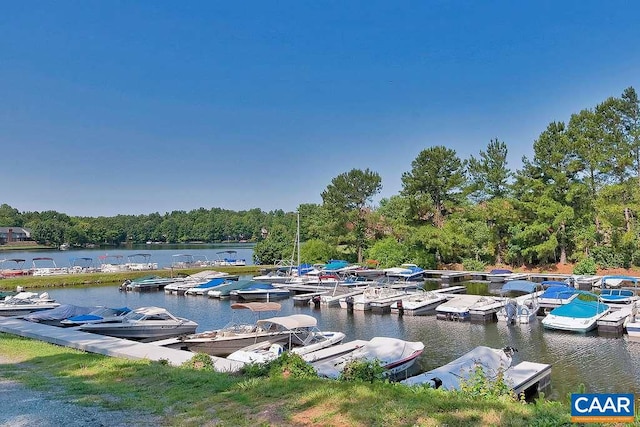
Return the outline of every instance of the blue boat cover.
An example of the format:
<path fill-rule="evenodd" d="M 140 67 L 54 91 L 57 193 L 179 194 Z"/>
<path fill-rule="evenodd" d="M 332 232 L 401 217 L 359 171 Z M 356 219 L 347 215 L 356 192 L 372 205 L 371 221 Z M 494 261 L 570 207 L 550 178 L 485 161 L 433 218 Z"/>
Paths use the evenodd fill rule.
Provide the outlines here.
<path fill-rule="evenodd" d="M 536 291 L 539 286 L 540 285 L 536 283 L 531 281 L 525 280 L 512 280 L 514 281 L 509 281 L 504 284 L 501 290 L 501 293 L 511 292 L 532 293 Z"/>
<path fill-rule="evenodd" d="M 543 294 L 539 297 L 542 298 L 556 299 L 563 298 L 568 298 L 572 295 L 579 292 L 579 291 L 574 288 L 570 287 L 566 285 L 560 286 L 554 286 L 547 288 Z"/>
<path fill-rule="evenodd" d="M 324 270 L 329 271 L 333 271 L 338 270 L 345 267 L 349 265 L 350 264 L 346 261 L 342 260 L 331 260 L 324 266 Z"/>
<path fill-rule="evenodd" d="M 514 273 L 510 270 L 506 269 L 494 269 L 490 271 L 489 274 L 509 274 Z"/>
<path fill-rule="evenodd" d="M 215 278 L 207 282 L 197 286 L 195 288 L 204 289 L 220 285 L 220 284 L 224 283 L 225 280 L 221 278 Z"/>
<path fill-rule="evenodd" d="M 590 318 L 605 311 L 609 308 L 606 304 L 601 303 L 597 301 L 585 301 L 575 298 L 568 303 L 555 308 L 549 313 L 551 314 L 563 317 L 584 318 Z"/>

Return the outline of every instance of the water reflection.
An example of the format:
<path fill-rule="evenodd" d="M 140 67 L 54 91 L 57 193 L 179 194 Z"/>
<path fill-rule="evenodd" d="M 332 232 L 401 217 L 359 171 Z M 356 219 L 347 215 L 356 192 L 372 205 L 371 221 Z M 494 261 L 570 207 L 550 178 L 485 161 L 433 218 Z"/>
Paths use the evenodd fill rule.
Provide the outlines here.
<path fill-rule="evenodd" d="M 507 325 L 503 323 L 476 324 L 468 322 L 453 322 L 438 320 L 433 316 L 411 316 L 383 315 L 366 312 L 349 313 L 345 310 L 337 308 L 318 308 L 294 306 L 292 300 L 285 300 L 280 315 L 299 313 L 309 314 L 317 318 L 321 329 L 343 331 L 349 339 L 369 339 L 375 336 L 397 337 L 412 341 L 422 341 L 425 345 L 425 350 L 417 365 L 420 370 L 429 370 L 447 363 L 479 345 L 500 348 L 509 345 L 518 349 L 514 361 L 527 361 L 552 364 L 552 383 L 547 396 L 556 399 L 565 399 L 568 393 L 577 391 L 580 383 L 585 384 L 587 392 L 609 392 L 640 393 L 640 342 L 630 341 L 626 336 L 622 338 L 600 337 L 596 333 L 576 334 L 545 330 L 539 321 L 529 324 Z M 192 319 L 199 324 L 198 331 L 223 327 L 231 318 L 230 302 L 198 297 L 167 295 L 162 292 L 139 293 L 135 292 L 121 293 L 113 286 L 77 289 L 52 289 L 47 291 L 60 302 L 79 305 L 100 305 L 137 307 L 154 305 L 164 307 L 174 314 Z"/>

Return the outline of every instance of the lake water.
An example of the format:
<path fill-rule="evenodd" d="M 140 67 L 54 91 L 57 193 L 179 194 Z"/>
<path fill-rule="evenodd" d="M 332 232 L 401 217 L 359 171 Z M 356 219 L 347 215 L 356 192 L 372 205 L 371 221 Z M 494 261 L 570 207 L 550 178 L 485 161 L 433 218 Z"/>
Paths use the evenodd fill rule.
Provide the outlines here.
<path fill-rule="evenodd" d="M 73 258 L 92 258 L 93 266 L 98 268 L 101 263 L 100 256 L 110 256 L 109 262 L 113 263 L 116 257 L 120 257 L 121 263 L 126 263 L 132 255 L 144 253 L 151 255 L 148 262 L 158 263 L 159 268 L 171 267 L 173 261 L 185 261 L 174 255 L 183 254 L 188 254 L 200 259 L 205 258 L 212 261 L 229 255 L 218 252 L 231 251 L 236 251 L 233 257 L 239 259 L 245 259 L 247 265 L 253 264 L 253 243 L 230 243 L 226 244 L 194 244 L 174 245 L 164 244 L 134 245 L 129 247 L 84 249 L 74 249 L 65 251 L 55 250 L 44 251 L 40 250 L 28 251 L 0 251 L 0 259 L 25 259 L 24 268 L 32 267 L 32 259 L 40 257 L 47 257 L 52 258 L 58 267 L 71 267 Z M 136 257 L 130 262 L 143 262 L 143 257 Z M 5 268 L 15 268 L 15 263 L 7 263 Z M 40 262 L 39 266 L 49 267 L 51 266 Z"/>
<path fill-rule="evenodd" d="M 544 330 L 539 321 L 529 324 L 507 326 L 503 323 L 478 324 L 466 322 L 453 322 L 438 320 L 433 316 L 400 316 L 389 314 L 383 315 L 366 312 L 349 313 L 344 309 L 324 307 L 318 310 L 311 307 L 297 307 L 291 299 L 282 301 L 281 315 L 300 313 L 310 314 L 318 319 L 319 327 L 324 330 L 343 331 L 349 339 L 369 339 L 375 336 L 390 336 L 412 341 L 422 341 L 425 345 L 425 350 L 418 362 L 418 369 L 429 370 L 449 362 L 479 345 L 499 348 L 510 345 L 518 349 L 513 363 L 524 360 L 552 364 L 551 388 L 545 394 L 552 399 L 565 399 L 567 394 L 578 391 L 579 384 L 584 383 L 587 392 L 597 392 L 640 393 L 640 342 L 630 341 L 627 336 L 615 338 L 601 337 L 597 333 L 577 334 Z M 58 302 L 79 305 L 127 306 L 133 308 L 144 306 L 163 306 L 176 315 L 192 319 L 199 324 L 198 331 L 221 328 L 231 320 L 232 312 L 229 301 L 212 299 L 204 297 L 167 295 L 163 292 L 119 292 L 116 285 L 76 289 L 64 288 L 47 290 Z M 252 320 L 248 313 L 243 313 L 247 320 Z"/>

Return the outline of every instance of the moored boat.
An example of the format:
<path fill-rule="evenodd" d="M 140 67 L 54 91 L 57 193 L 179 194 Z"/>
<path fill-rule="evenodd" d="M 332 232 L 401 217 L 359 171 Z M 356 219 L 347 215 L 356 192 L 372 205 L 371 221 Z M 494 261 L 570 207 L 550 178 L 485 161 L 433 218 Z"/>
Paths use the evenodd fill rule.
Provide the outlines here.
<path fill-rule="evenodd" d="M 541 285 L 532 281 L 522 280 L 508 281 L 503 285 L 500 294 L 505 297 L 509 298 L 501 309 L 496 314 L 498 321 L 504 321 L 510 324 L 517 323 L 529 323 L 535 320 L 539 309 L 538 297 L 545 292 L 540 289 Z"/>
<path fill-rule="evenodd" d="M 596 328 L 598 319 L 605 315 L 610 311 L 610 307 L 599 300 L 598 296 L 589 292 L 583 291 L 579 291 L 578 295 L 566 304 L 557 307 L 550 311 L 542 321 L 544 328 L 577 332 L 587 332 Z"/>

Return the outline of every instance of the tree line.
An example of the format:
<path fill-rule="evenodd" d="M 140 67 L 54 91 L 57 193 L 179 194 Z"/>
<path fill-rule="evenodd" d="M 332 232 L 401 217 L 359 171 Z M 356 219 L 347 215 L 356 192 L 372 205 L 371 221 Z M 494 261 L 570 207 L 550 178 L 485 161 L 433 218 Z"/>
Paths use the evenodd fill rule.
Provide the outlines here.
<path fill-rule="evenodd" d="M 522 157 L 522 168 L 512 171 L 507 167 L 507 144 L 495 137 L 477 155 L 461 160 L 455 151 L 443 145 L 433 145 L 422 150 L 403 174 L 401 191 L 373 206 L 373 200 L 383 187 L 381 177 L 376 171 L 355 169 L 336 176 L 322 192 L 322 204 L 303 204 L 298 207 L 300 222 L 301 260 L 307 262 L 320 262 L 336 257 L 362 262 L 371 259 L 386 267 L 409 261 L 430 268 L 449 263 L 462 263 L 472 270 L 487 264 L 532 265 L 572 262 L 592 264 L 607 268 L 640 265 L 638 214 L 640 210 L 640 106 L 635 89 L 629 86 L 619 97 L 610 97 L 594 107 L 573 114 L 567 122 L 552 121 L 533 143 L 533 157 Z M 265 264 L 296 257 L 296 213 L 280 211 L 264 212 L 259 209 L 237 212 L 217 208 L 135 216 L 123 215 L 112 217 L 72 217 L 54 211 L 21 213 L 6 204 L 0 207 L 0 226 L 22 226 L 31 228 L 34 239 L 52 244 L 69 243 L 73 245 L 157 241 L 173 243 L 193 241 L 211 242 L 247 240 L 256 242 L 255 261 Z"/>

